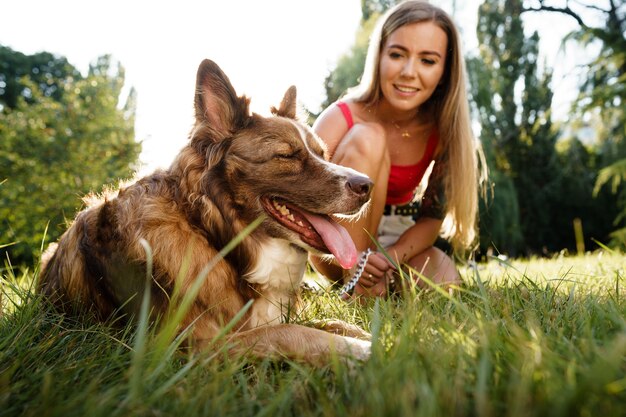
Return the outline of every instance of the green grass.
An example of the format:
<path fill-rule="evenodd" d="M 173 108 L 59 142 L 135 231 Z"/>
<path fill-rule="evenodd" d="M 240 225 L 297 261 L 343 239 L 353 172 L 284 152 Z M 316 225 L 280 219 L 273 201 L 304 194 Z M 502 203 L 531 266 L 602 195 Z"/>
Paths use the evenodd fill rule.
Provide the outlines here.
<path fill-rule="evenodd" d="M 0 416 L 311 416 L 626 416 L 626 256 L 604 252 L 582 256 L 500 263 L 496 261 L 462 270 L 465 286 L 452 297 L 433 291 L 413 292 L 403 299 L 380 300 L 360 306 L 339 301 L 334 292 L 306 293 L 305 308 L 296 321 L 304 323 L 313 319 L 338 318 L 363 326 L 375 335 L 372 359 L 353 368 L 338 360 L 322 370 L 294 363 L 246 362 L 245 358 L 226 359 L 219 351 L 191 357 L 177 348 L 179 340 L 146 326 L 146 321 L 121 329 L 90 322 L 87 318 L 69 319 L 52 312 L 31 290 L 34 273 L 27 272 L 16 278 L 9 267 L 3 271 L 0 328 Z"/>

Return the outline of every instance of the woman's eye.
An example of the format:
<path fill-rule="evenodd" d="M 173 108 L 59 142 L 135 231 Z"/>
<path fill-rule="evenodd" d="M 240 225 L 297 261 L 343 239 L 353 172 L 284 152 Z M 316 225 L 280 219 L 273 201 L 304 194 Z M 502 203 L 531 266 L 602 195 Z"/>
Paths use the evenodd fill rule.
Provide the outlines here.
<path fill-rule="evenodd" d="M 396 52 L 391 52 L 390 54 L 389 52 L 389 57 L 393 59 L 398 59 L 402 57 L 402 55 L 400 53 Z"/>

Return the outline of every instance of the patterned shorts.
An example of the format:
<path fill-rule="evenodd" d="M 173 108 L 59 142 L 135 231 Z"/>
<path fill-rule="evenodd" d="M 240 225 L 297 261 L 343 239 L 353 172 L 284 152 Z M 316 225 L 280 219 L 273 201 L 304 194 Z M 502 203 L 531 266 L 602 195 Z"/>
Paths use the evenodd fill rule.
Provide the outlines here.
<path fill-rule="evenodd" d="M 389 205 L 385 206 L 385 210 L 380 222 L 377 234 L 378 241 L 383 248 L 387 248 L 396 242 L 401 235 L 408 229 L 415 224 L 415 220 L 418 216 L 418 205 L 414 203 L 415 204 L 399 206 Z"/>

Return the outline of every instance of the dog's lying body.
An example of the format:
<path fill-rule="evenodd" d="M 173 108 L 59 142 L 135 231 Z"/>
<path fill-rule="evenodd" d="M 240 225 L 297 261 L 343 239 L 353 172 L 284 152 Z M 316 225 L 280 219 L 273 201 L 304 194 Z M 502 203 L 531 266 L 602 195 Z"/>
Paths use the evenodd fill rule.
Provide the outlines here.
<path fill-rule="evenodd" d="M 198 70 L 195 103 L 196 122 L 189 141 L 167 171 L 158 171 L 104 198 L 92 199 L 61 238 L 43 257 L 38 290 L 67 312 L 91 308 L 102 320 L 120 312 L 137 315 L 145 282 L 148 258 L 144 242 L 151 248 L 153 284 L 150 292 L 154 315 L 164 315 L 175 286 L 184 294 L 197 279 L 205 279 L 182 326 L 193 325 L 192 342 L 200 349 L 253 298 L 253 304 L 228 337 L 233 352 L 245 352 L 258 357 L 285 357 L 317 364 L 327 363 L 331 352 L 363 359 L 369 355 L 369 342 L 356 339 L 368 335 L 354 326 L 338 321 L 328 326 L 328 332 L 299 325 L 281 323 L 289 308 L 293 308 L 306 266 L 307 252 L 333 254 L 346 269 L 356 262 L 356 250 L 346 231 L 329 218 L 330 214 L 356 214 L 368 201 L 372 183 L 366 176 L 325 161 L 325 149 L 309 127 L 296 121 L 295 87 L 290 88 L 271 118 L 249 113 L 247 97 L 238 97 L 225 74 L 212 61 L 204 60 Z M 217 258 L 218 252 L 260 216 L 266 216 L 256 229 L 206 273 L 206 266 Z"/>

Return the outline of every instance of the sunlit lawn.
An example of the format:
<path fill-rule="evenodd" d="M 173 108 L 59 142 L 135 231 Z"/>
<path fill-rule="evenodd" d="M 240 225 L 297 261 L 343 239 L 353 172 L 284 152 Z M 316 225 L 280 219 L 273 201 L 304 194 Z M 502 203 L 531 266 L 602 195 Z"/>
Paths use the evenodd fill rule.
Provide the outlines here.
<path fill-rule="evenodd" d="M 221 353 L 210 352 L 195 357 L 179 352 L 174 341 L 153 330 L 131 327 L 120 329 L 64 318 L 52 312 L 29 290 L 33 279 L 32 272 L 16 277 L 7 269 L 3 272 L 0 329 L 0 416 L 114 416 L 118 415 L 147 416 L 292 416 L 322 415 L 327 416 L 613 416 L 626 415 L 626 306 L 625 287 L 626 255 L 599 252 L 583 256 L 523 261 L 491 262 L 462 270 L 465 286 L 452 297 L 433 291 L 413 292 L 403 299 L 390 299 L 362 306 L 341 302 L 331 290 L 305 294 L 305 309 L 297 321 L 304 323 L 312 319 L 339 318 L 365 327 L 374 334 L 374 352 L 369 362 L 349 366 L 339 360 L 322 370 L 294 363 L 247 363 L 245 358 L 226 360 Z"/>

